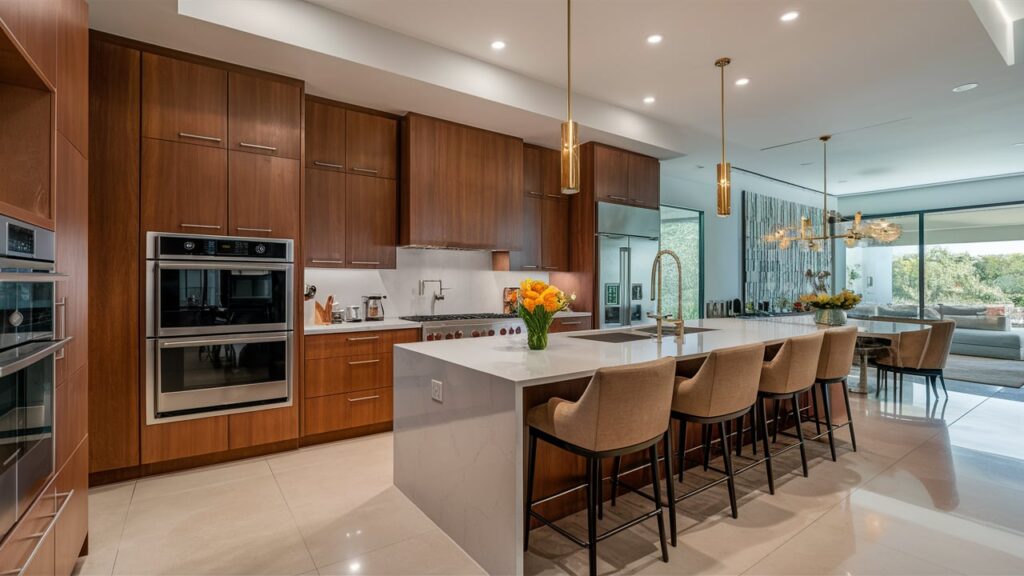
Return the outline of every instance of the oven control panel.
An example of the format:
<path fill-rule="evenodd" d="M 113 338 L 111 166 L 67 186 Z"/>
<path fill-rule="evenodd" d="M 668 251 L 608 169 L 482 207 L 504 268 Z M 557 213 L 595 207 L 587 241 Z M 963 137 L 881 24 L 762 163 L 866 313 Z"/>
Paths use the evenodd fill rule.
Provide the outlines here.
<path fill-rule="evenodd" d="M 160 235 L 158 242 L 159 257 L 237 259 L 277 261 L 288 261 L 291 256 L 290 241 L 285 240 L 218 237 Z"/>

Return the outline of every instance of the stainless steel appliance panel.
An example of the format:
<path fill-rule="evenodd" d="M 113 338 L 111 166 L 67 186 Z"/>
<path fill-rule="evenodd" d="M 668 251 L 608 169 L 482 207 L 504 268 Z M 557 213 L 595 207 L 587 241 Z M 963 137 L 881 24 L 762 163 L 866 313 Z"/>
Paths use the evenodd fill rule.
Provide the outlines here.
<path fill-rule="evenodd" d="M 659 210 L 649 209 L 604 202 L 598 202 L 597 225 L 597 233 L 602 234 L 645 237 L 643 238 L 656 239 L 660 238 L 661 219 Z"/>

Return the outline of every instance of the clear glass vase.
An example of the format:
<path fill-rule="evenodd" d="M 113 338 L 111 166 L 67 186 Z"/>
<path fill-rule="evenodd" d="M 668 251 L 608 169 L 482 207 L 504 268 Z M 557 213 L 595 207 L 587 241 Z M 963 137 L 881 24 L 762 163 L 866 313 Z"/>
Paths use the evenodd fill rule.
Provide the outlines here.
<path fill-rule="evenodd" d="M 847 320 L 845 311 L 841 309 L 819 309 L 815 311 L 814 320 L 816 324 L 832 326 L 842 326 L 846 324 Z"/>
<path fill-rule="evenodd" d="M 548 328 L 532 328 L 528 326 L 527 333 L 527 342 L 530 350 L 542 350 L 546 349 L 548 342 Z"/>

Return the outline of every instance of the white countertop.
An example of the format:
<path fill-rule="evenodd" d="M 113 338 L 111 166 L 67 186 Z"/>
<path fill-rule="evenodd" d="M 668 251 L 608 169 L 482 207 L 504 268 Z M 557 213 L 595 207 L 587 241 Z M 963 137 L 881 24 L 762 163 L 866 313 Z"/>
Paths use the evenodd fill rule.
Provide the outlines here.
<path fill-rule="evenodd" d="M 713 350 L 761 342 L 769 344 L 823 329 L 812 322 L 792 321 L 783 322 L 761 319 L 718 318 L 688 321 L 687 326 L 714 329 L 707 332 L 687 334 L 680 342 L 673 336 L 665 336 L 660 344 L 653 338 L 622 343 L 607 343 L 573 337 L 604 332 L 629 331 L 624 329 L 583 331 L 549 335 L 548 349 L 541 351 L 530 351 L 527 347 L 525 334 L 518 336 L 411 343 L 396 346 L 433 358 L 499 377 L 523 386 L 541 384 L 591 375 L 599 368 L 640 363 L 668 356 L 681 359 L 705 356 Z M 872 330 L 858 322 L 850 321 L 866 333 L 883 333 L 886 328 L 895 332 L 921 327 L 907 324 L 871 323 Z"/>
<path fill-rule="evenodd" d="M 386 330 L 411 329 L 421 327 L 420 323 L 403 320 L 396 318 L 385 318 L 384 320 L 378 321 L 365 321 L 353 323 L 340 323 L 325 325 L 304 325 L 304 334 L 309 335 Z"/>

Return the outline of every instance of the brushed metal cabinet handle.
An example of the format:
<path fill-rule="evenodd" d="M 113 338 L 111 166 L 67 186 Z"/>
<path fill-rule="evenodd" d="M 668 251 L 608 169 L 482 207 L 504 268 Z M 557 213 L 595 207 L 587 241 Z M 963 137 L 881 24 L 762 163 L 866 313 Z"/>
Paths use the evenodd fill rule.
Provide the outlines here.
<path fill-rule="evenodd" d="M 374 395 L 372 396 L 363 397 L 357 398 L 349 398 L 348 400 L 350 403 L 355 402 L 363 401 L 367 400 L 371 400 L 380 398 L 380 396 L 378 395 Z"/>
<path fill-rule="evenodd" d="M 378 261 L 352 261 L 351 264 L 358 265 L 378 265 L 381 263 Z"/>
<path fill-rule="evenodd" d="M 375 169 L 371 169 L 358 167 L 352 167 L 352 171 L 375 175 L 379 174 L 379 170 Z"/>
<path fill-rule="evenodd" d="M 567 198 L 567 196 L 560 194 L 546 194 L 547 197 L 555 199 L 559 199 Z"/>
<path fill-rule="evenodd" d="M 571 322 L 567 321 L 562 321 L 559 323 L 563 326 L 573 326 L 580 325 L 583 323 L 580 321 Z"/>
<path fill-rule="evenodd" d="M 547 270 L 557 270 L 560 268 L 556 266 L 544 266 L 544 269 Z"/>
<path fill-rule="evenodd" d="M 183 132 L 179 132 L 178 136 L 182 138 L 187 138 L 219 143 L 222 142 L 221 138 L 196 134 L 189 133 Z"/>
<path fill-rule="evenodd" d="M 609 195 L 608 198 L 615 200 L 625 201 L 629 201 L 626 197 L 613 195 Z"/>
<path fill-rule="evenodd" d="M 370 336 L 368 337 L 349 337 L 348 340 L 351 341 L 366 341 L 379 340 L 380 336 Z"/>
<path fill-rule="evenodd" d="M 538 269 L 538 266 L 534 265 L 523 265 L 522 268 L 527 269 Z"/>
<path fill-rule="evenodd" d="M 242 227 L 236 227 L 236 229 L 240 231 L 260 232 L 267 233 L 271 233 L 273 229 L 269 228 Z"/>
<path fill-rule="evenodd" d="M 279 150 L 276 147 L 243 142 L 239 142 L 239 146 L 249 148 L 270 151 L 275 151 Z"/>
<path fill-rule="evenodd" d="M 372 359 L 374 360 L 353 361 L 349 361 L 348 364 L 351 365 L 359 365 L 379 363 L 381 361 L 378 359 Z"/>
<path fill-rule="evenodd" d="M 543 195 L 543 194 L 535 192 L 527 192 L 527 195 L 535 197 L 542 197 Z"/>
<path fill-rule="evenodd" d="M 219 225 L 195 224 L 188 223 L 184 223 L 179 225 L 180 227 L 185 228 L 213 229 L 219 229 L 223 227 Z"/>
<path fill-rule="evenodd" d="M 60 330 L 58 340 L 62 340 L 66 338 L 66 321 L 67 297 L 63 297 L 59 301 L 55 302 L 54 307 L 60 309 L 59 322 Z M 66 348 L 61 348 L 55 355 L 55 360 L 60 360 L 66 358 Z"/>
<path fill-rule="evenodd" d="M 7 575 L 20 574 L 24 571 L 26 567 L 32 564 L 39 552 L 40 547 L 45 539 L 51 532 L 74 494 L 74 490 L 68 491 L 70 492 L 57 494 L 57 496 L 65 498 L 57 511 L 51 515 L 47 515 L 50 519 L 49 523 L 43 531 L 34 533 L 23 537 L 22 540 L 37 540 L 39 541 L 32 550 L 25 562 L 20 568 L 10 570 L 0 573 L 0 575 Z"/>
<path fill-rule="evenodd" d="M 330 168 L 337 169 L 344 169 L 344 166 L 340 164 L 331 163 L 319 161 L 313 161 L 314 166 Z"/>
<path fill-rule="evenodd" d="M 329 260 L 313 259 L 310 261 L 314 263 L 333 264 L 344 264 L 344 261 L 340 260 Z"/>

